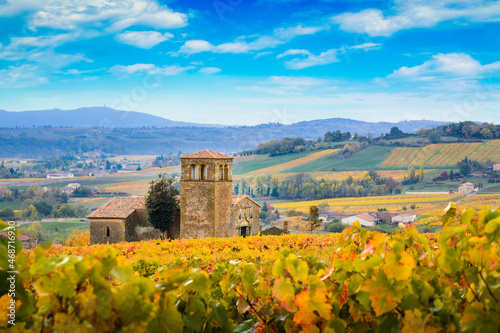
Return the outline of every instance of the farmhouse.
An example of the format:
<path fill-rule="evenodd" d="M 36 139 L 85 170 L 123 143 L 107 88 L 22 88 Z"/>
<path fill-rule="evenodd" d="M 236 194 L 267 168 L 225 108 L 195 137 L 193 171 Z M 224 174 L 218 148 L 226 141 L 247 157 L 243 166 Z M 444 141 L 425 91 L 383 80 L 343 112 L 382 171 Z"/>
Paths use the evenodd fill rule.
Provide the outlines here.
<path fill-rule="evenodd" d="M 204 150 L 181 157 L 181 195 L 179 199 L 180 208 L 174 221 L 167 232 L 168 238 L 172 239 L 185 238 L 224 237 L 256 235 L 260 230 L 259 222 L 260 212 L 260 205 L 245 195 L 232 196 L 232 167 L 233 157 L 209 150 Z M 90 223 L 91 243 L 115 243 L 123 241 L 133 241 L 155 239 L 160 239 L 160 231 L 155 229 L 147 220 L 144 197 L 129 197 L 125 198 L 115 198 L 88 216 Z"/>
<path fill-rule="evenodd" d="M 461 184 L 459 187 L 458 192 L 463 194 L 464 195 L 470 194 L 471 193 L 475 191 L 474 184 L 475 183 L 468 182 Z"/>
<path fill-rule="evenodd" d="M 416 221 L 416 215 L 406 214 L 402 214 L 392 217 L 391 222 L 395 224 L 404 223 L 402 224 L 412 223 Z"/>
<path fill-rule="evenodd" d="M 18 240 L 22 243 L 23 247 L 23 249 L 32 249 L 36 247 L 37 245 L 37 240 L 35 239 L 22 234 L 19 234 L 17 237 Z M 0 233 L 0 238 L 8 239 L 8 235 L 5 233 Z"/>
<path fill-rule="evenodd" d="M 56 178 L 73 178 L 76 176 L 72 173 L 64 172 L 59 173 L 47 174 L 47 176 L 46 177 L 50 179 Z"/>
<path fill-rule="evenodd" d="M 356 221 L 357 221 L 363 226 L 374 226 L 381 222 L 381 219 L 378 218 L 372 215 L 367 213 L 362 213 L 364 214 L 360 214 L 342 218 L 341 223 L 347 225 L 351 225 Z"/>

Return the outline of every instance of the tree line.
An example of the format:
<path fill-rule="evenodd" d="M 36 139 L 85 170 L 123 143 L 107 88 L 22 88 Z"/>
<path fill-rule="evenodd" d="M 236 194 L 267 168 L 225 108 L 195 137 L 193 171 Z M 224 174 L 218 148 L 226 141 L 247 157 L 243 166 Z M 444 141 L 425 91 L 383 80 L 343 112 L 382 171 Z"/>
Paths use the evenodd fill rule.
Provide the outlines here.
<path fill-rule="evenodd" d="M 287 176 L 261 175 L 233 180 L 233 192 L 235 195 L 242 194 L 257 198 L 266 197 L 270 197 L 293 200 L 298 199 L 312 200 L 343 197 L 353 197 L 375 195 L 394 194 L 401 193 L 402 189 L 401 185 L 391 177 L 383 177 L 375 171 L 371 170 L 366 172 L 360 179 L 355 179 L 350 175 L 345 180 L 314 179 L 308 174 L 303 173 Z"/>

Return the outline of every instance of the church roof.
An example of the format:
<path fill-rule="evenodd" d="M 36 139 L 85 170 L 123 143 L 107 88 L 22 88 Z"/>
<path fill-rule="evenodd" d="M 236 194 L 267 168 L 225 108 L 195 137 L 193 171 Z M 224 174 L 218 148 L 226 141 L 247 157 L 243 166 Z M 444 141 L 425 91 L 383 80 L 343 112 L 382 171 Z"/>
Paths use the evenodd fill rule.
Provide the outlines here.
<path fill-rule="evenodd" d="M 217 152 L 207 149 L 200 151 L 190 154 L 183 156 L 181 156 L 181 159 L 185 158 L 194 159 L 233 159 L 233 157 L 228 155 Z"/>
<path fill-rule="evenodd" d="M 262 231 L 261 230 L 261 235 L 281 235 L 288 234 L 288 231 L 285 230 L 274 226 Z"/>
<path fill-rule="evenodd" d="M 110 201 L 92 213 L 87 217 L 92 218 L 127 218 L 131 214 L 137 209 L 145 209 L 145 197 L 141 196 L 135 197 L 118 197 L 114 198 Z"/>
<path fill-rule="evenodd" d="M 245 198 L 247 198 L 251 201 L 255 203 L 255 204 L 260 207 L 262 206 L 255 201 L 249 197 L 245 195 L 233 195 L 232 198 L 232 205 L 234 205 Z"/>
<path fill-rule="evenodd" d="M 135 210 L 140 209 L 145 209 L 145 196 L 136 196 L 134 197 L 116 197 L 89 215 L 88 218 L 126 218 L 132 214 Z M 180 196 L 176 196 L 177 200 L 180 201 Z"/>

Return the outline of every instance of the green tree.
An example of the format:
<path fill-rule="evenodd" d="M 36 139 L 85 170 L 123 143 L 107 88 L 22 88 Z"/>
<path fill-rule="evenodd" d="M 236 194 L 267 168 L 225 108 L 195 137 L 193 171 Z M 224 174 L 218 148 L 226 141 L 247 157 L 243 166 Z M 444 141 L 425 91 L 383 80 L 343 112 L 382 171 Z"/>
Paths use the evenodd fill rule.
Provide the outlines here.
<path fill-rule="evenodd" d="M 438 131 L 434 130 L 429 133 L 429 141 L 432 143 L 437 143 L 440 139 L 440 133 Z"/>
<path fill-rule="evenodd" d="M 333 223 L 332 223 L 328 226 L 327 231 L 333 233 L 341 233 L 347 226 L 342 224 L 341 222 L 335 222 Z"/>
<path fill-rule="evenodd" d="M 53 207 L 51 204 L 45 201 L 34 202 L 33 204 L 38 212 L 43 216 L 48 216 L 52 213 Z"/>
<path fill-rule="evenodd" d="M 111 168 L 110 162 L 108 161 L 106 161 L 106 165 L 105 168 L 106 170 L 110 170 Z"/>
<path fill-rule="evenodd" d="M 419 176 L 419 181 L 422 182 L 423 182 L 424 178 L 424 167 L 423 162 L 420 166 L 419 174 L 418 178 Z"/>
<path fill-rule="evenodd" d="M 470 167 L 468 163 L 464 163 L 460 165 L 459 170 L 460 174 L 463 176 L 468 176 L 470 173 Z"/>
<path fill-rule="evenodd" d="M 6 208 L 0 211 L 0 218 L 13 218 L 15 217 L 15 213 L 13 209 L 9 207 Z"/>
<path fill-rule="evenodd" d="M 179 208 L 179 205 L 176 196 L 180 194 L 178 190 L 174 185 L 174 179 L 162 173 L 157 180 L 151 181 L 149 190 L 146 195 L 146 209 L 148 217 L 148 221 L 157 229 L 161 231 L 166 239 L 167 235 L 167 231 L 172 223 L 174 222 L 176 213 Z"/>
<path fill-rule="evenodd" d="M 56 212 L 56 216 L 61 218 L 76 217 L 77 215 L 77 208 L 72 204 L 68 204 L 61 206 Z"/>
<path fill-rule="evenodd" d="M 316 229 L 322 225 L 322 220 L 319 219 L 319 208 L 316 206 L 310 206 L 309 211 L 309 228 L 311 233 Z"/>
<path fill-rule="evenodd" d="M 411 167 L 409 171 L 409 173 L 408 177 L 410 181 L 410 182 L 414 183 L 416 180 L 416 176 L 414 167 Z"/>
<path fill-rule="evenodd" d="M 25 209 L 21 210 L 20 214 L 21 216 L 21 218 L 29 220 L 35 220 L 39 219 L 39 214 L 35 207 L 31 204 Z"/>

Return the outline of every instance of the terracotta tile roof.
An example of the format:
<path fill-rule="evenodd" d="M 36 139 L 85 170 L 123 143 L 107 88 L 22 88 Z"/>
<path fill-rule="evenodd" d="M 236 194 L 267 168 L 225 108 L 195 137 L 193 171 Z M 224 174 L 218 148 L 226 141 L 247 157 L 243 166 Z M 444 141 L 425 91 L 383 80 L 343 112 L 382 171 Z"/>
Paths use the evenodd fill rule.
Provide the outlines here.
<path fill-rule="evenodd" d="M 89 215 L 88 218 L 127 218 L 131 214 L 137 209 L 145 209 L 145 197 L 141 196 L 134 197 L 118 197 L 114 198 L 110 201 Z M 180 204 L 180 196 L 175 196 L 178 201 Z"/>
<path fill-rule="evenodd" d="M 371 222 L 374 222 L 381 219 L 377 218 L 376 218 L 370 215 L 371 214 L 364 213 L 363 214 L 355 215 L 358 217 Z"/>
<path fill-rule="evenodd" d="M 261 235 L 279 235 L 288 234 L 288 232 L 283 229 L 276 227 L 275 228 L 274 226 L 262 231 L 261 230 Z"/>
<path fill-rule="evenodd" d="M 92 213 L 87 217 L 92 218 L 127 218 L 131 214 L 137 209 L 145 209 L 145 197 L 141 196 L 135 197 L 118 197 L 113 199 Z"/>
<path fill-rule="evenodd" d="M 34 239 L 25 235 L 21 234 L 20 233 L 17 237 L 18 240 L 21 241 L 25 241 L 34 240 Z M 0 238 L 5 238 L 7 239 L 8 237 L 9 236 L 5 233 L 0 233 Z"/>
<path fill-rule="evenodd" d="M 202 158 L 207 159 L 234 159 L 233 157 L 228 155 L 217 152 L 207 149 L 200 151 L 190 154 L 183 156 L 181 156 L 181 159 L 185 158 L 194 159 Z"/>

